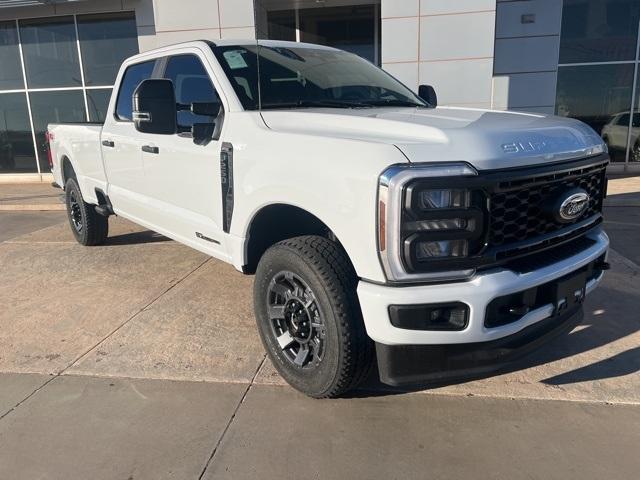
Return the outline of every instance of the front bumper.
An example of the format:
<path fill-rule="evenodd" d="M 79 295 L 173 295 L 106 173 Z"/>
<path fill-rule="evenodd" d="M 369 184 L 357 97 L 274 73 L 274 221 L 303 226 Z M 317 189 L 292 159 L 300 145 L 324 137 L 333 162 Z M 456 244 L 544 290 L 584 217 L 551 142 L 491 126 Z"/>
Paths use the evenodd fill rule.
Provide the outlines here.
<path fill-rule="evenodd" d="M 588 235 L 594 242 L 590 247 L 558 262 L 526 273 L 518 273 L 505 268 L 500 268 L 478 274 L 469 282 L 462 282 L 404 287 L 396 287 L 374 284 L 363 281 L 358 284 L 358 295 L 367 332 L 370 338 L 383 345 L 438 345 L 467 344 L 493 341 L 513 335 L 537 323 L 554 316 L 555 306 L 551 304 L 541 306 L 529 312 L 517 321 L 504 325 L 489 328 L 485 326 L 485 314 L 488 305 L 494 298 L 518 292 L 559 279 L 585 266 L 606 254 L 609 243 L 607 235 L 600 229 Z M 391 324 L 389 313 L 389 305 L 409 305 L 460 302 L 467 304 L 469 308 L 469 319 L 466 327 L 459 331 L 434 331 L 399 329 Z M 602 277 L 600 276 L 587 282 L 586 295 L 595 289 Z"/>
<path fill-rule="evenodd" d="M 515 334 L 492 341 L 466 344 L 434 345 L 410 345 L 392 346 L 376 343 L 376 349 L 380 382 L 393 386 L 421 384 L 436 384 L 444 382 L 450 383 L 484 375 L 501 369 L 511 362 L 535 349 L 552 338 L 572 330 L 583 318 L 583 310 L 581 305 L 560 316 L 553 316 L 529 326 Z"/>
<path fill-rule="evenodd" d="M 391 287 L 359 282 L 358 293 L 368 335 L 375 341 L 380 379 L 385 384 L 397 386 L 401 385 L 451 382 L 485 374 L 501 369 L 506 364 L 527 353 L 553 337 L 570 330 L 582 320 L 583 310 L 581 302 L 572 304 L 570 309 L 562 310 L 552 303 L 542 305 L 528 312 L 520 319 L 504 325 L 486 327 L 486 313 L 492 300 L 536 287 L 544 289 L 549 285 L 562 284 L 568 276 L 575 278 L 578 270 L 592 271 L 592 275 L 583 291 L 585 295 L 593 291 L 602 279 L 602 272 L 593 267 L 606 257 L 609 241 L 607 235 L 601 230 L 590 234 L 594 243 L 588 248 L 554 264 L 522 274 L 506 269 L 499 269 L 478 275 L 469 282 L 409 287 Z M 458 331 L 431 331 L 397 328 L 390 323 L 389 305 L 410 305 L 449 302 L 462 302 L 469 306 L 469 318 L 466 328 Z"/>

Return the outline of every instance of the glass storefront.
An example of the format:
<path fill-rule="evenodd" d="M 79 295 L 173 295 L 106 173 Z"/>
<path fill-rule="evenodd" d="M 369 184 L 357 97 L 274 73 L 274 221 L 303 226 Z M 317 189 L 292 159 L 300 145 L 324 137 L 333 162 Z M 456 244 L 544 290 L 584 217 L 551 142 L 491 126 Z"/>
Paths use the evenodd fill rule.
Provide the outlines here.
<path fill-rule="evenodd" d="M 45 148 L 45 132 L 48 123 L 63 122 L 103 121 L 117 72 L 124 59 L 139 52 L 134 12 L 120 13 L 92 15 L 75 15 L 0 22 L 0 173 L 47 173 L 49 170 Z"/>
<path fill-rule="evenodd" d="M 37 170 L 33 139 L 28 112 L 26 93 L 10 93 L 0 94 L 0 172 L 7 173 L 32 172 Z"/>
<path fill-rule="evenodd" d="M 41 91 L 29 93 L 34 129 L 36 138 L 37 148 L 41 172 L 48 172 L 45 132 L 49 123 L 80 122 L 86 121 L 86 112 L 82 92 L 77 90 L 67 90 L 63 91 Z"/>
<path fill-rule="evenodd" d="M 298 41 L 326 45 L 354 53 L 378 65 L 380 64 L 380 17 L 378 4 L 308 8 L 267 11 L 268 38 L 275 40 Z"/>
<path fill-rule="evenodd" d="M 602 137 L 608 145 L 613 162 L 640 161 L 639 127 L 638 123 L 640 107 L 638 93 L 633 94 L 634 88 L 638 91 L 638 80 L 640 13 L 640 0 L 564 0 L 556 97 L 556 114 L 576 118 L 591 125 Z"/>

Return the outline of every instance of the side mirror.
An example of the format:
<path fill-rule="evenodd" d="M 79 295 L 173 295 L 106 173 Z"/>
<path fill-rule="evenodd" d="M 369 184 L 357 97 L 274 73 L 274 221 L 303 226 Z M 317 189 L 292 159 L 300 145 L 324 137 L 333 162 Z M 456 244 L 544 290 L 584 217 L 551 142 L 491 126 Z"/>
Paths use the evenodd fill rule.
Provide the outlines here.
<path fill-rule="evenodd" d="M 133 94 L 133 118 L 136 130 L 143 133 L 170 135 L 177 133 L 177 110 L 175 94 L 175 90 L 172 81 L 167 79 L 147 79 L 140 83 Z"/>
<path fill-rule="evenodd" d="M 224 112 L 222 104 L 218 102 L 194 102 L 190 104 L 189 109 L 195 115 L 212 117 L 212 121 L 207 123 L 194 123 L 191 128 L 191 132 L 194 143 L 201 145 L 205 145 L 215 137 L 218 130 L 216 122 L 221 122 L 223 113 Z"/>
<path fill-rule="evenodd" d="M 430 85 L 420 85 L 418 94 L 420 98 L 429 104 L 430 106 L 435 107 L 437 106 L 437 96 L 434 88 Z"/>
<path fill-rule="evenodd" d="M 213 139 L 216 131 L 216 123 L 194 123 L 191 128 L 191 132 L 194 143 L 198 145 L 204 145 Z"/>
<path fill-rule="evenodd" d="M 215 102 L 195 102 L 190 104 L 190 110 L 193 114 L 197 115 L 214 117 L 218 116 L 222 107 L 221 103 Z"/>

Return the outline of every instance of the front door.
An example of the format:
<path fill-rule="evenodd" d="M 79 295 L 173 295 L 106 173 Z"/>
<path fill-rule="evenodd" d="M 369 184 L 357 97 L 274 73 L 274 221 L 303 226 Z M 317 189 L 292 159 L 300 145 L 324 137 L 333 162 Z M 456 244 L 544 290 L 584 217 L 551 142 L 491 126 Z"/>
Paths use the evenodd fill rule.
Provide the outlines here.
<path fill-rule="evenodd" d="M 213 255 L 220 256 L 225 251 L 222 227 L 220 164 L 221 141 L 216 139 L 197 145 L 189 130 L 194 123 L 209 123 L 222 121 L 223 114 L 218 118 L 198 116 L 188 111 L 179 111 L 178 116 L 179 133 L 172 135 L 138 134 L 143 141 L 142 156 L 145 175 L 145 195 L 153 208 L 152 220 L 160 229 L 181 241 Z M 189 105 L 194 102 L 220 102 L 212 77 L 205 67 L 206 60 L 201 59 L 195 52 L 168 57 L 162 77 L 173 81 L 176 93 L 176 100 L 179 105 Z M 216 130 L 220 131 L 221 124 Z"/>

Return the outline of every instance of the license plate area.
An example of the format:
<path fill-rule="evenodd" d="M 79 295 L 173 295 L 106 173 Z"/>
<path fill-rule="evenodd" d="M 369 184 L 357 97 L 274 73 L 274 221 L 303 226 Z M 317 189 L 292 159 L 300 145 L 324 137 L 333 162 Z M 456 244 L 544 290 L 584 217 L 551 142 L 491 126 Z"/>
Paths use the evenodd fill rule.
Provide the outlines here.
<path fill-rule="evenodd" d="M 562 277 L 534 287 L 507 295 L 494 298 L 487 307 L 484 324 L 486 328 L 500 327 L 520 320 L 530 311 L 550 305 L 554 306 L 554 315 L 558 316 L 577 308 L 584 300 L 586 292 L 586 284 L 600 276 L 602 271 L 598 266 L 605 258 L 603 254 L 601 257 L 578 270 Z"/>
<path fill-rule="evenodd" d="M 570 276 L 560 279 L 555 285 L 553 290 L 554 296 L 555 315 L 560 315 L 582 303 L 586 295 L 587 271 L 583 270 L 575 273 Z"/>

